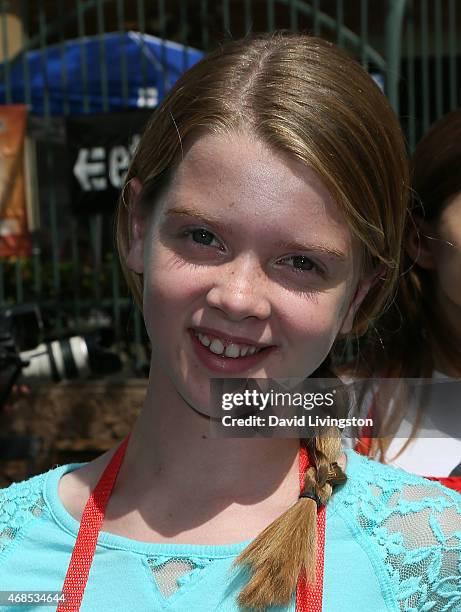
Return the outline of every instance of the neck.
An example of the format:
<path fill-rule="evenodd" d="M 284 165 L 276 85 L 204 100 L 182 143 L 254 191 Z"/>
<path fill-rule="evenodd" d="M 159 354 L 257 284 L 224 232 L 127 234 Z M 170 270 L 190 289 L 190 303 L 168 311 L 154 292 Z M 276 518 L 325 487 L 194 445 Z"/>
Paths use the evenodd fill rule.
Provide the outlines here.
<path fill-rule="evenodd" d="M 158 365 L 151 368 L 148 389 L 144 403 L 132 431 L 118 480 L 123 488 L 127 487 L 132 495 L 148 498 L 151 491 L 153 500 L 158 491 L 166 491 L 170 498 L 202 500 L 208 498 L 249 503 L 275 495 L 292 497 L 294 502 L 299 492 L 298 460 L 299 454 L 299 440 L 279 438 L 211 438 L 209 419 L 196 411 L 178 394 L 174 386 Z"/>

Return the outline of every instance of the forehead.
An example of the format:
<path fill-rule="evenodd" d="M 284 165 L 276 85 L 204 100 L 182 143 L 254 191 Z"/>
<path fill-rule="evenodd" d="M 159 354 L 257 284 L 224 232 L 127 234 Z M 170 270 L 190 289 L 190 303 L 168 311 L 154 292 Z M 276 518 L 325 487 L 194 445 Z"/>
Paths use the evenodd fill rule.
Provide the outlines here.
<path fill-rule="evenodd" d="M 304 163 L 272 149 L 254 137 L 238 133 L 226 136 L 206 135 L 196 139 L 184 150 L 183 159 L 176 172 L 167 199 L 167 208 L 183 204 L 202 213 L 211 212 L 215 218 L 217 214 L 224 220 L 237 224 L 244 231 L 263 231 L 267 228 L 294 233 L 300 238 L 307 236 L 326 239 L 345 249 L 351 248 L 351 235 L 342 212 L 325 186 L 315 172 Z"/>

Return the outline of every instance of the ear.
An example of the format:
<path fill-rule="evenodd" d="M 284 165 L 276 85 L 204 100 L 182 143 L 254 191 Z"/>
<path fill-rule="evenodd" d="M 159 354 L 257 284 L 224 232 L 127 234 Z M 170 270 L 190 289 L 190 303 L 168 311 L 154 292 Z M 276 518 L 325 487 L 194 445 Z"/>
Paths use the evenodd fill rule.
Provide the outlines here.
<path fill-rule="evenodd" d="M 434 269 L 435 265 L 433 256 L 431 236 L 433 231 L 430 225 L 425 221 L 419 218 L 415 218 L 407 238 L 405 246 L 406 251 L 413 261 L 421 267 L 425 269 Z"/>
<path fill-rule="evenodd" d="M 130 242 L 126 260 L 127 267 L 131 270 L 142 275 L 144 264 L 143 252 L 144 242 L 144 236 L 146 228 L 146 216 L 142 214 L 139 199 L 139 195 L 142 189 L 142 185 L 138 177 L 133 177 L 126 187 L 130 190 L 129 203 L 130 201 L 129 212 L 129 220 Z"/>
<path fill-rule="evenodd" d="M 339 331 L 339 335 L 347 335 L 351 331 L 356 313 L 368 292 L 378 277 L 385 275 L 386 271 L 385 267 L 381 266 L 378 271 L 360 281 L 357 287 L 354 295 L 346 313 Z"/>

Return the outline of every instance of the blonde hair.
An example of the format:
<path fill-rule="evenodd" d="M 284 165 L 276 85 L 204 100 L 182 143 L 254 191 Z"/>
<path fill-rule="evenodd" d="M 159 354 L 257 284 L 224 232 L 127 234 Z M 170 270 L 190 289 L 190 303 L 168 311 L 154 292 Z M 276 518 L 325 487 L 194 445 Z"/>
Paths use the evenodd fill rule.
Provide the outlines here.
<path fill-rule="evenodd" d="M 173 179 L 175 169 L 180 162 L 183 144 L 201 133 L 225 135 L 238 131 L 250 132 L 270 147 L 301 161 L 315 170 L 342 210 L 352 233 L 361 244 L 363 273 L 367 274 L 384 268 L 385 272 L 369 291 L 356 315 L 351 336 L 361 335 L 391 298 L 399 265 L 408 187 L 408 173 L 405 146 L 397 120 L 384 95 L 359 64 L 329 42 L 309 36 L 278 32 L 229 42 L 212 52 L 183 75 L 154 113 L 142 137 L 126 178 L 127 183 L 135 176 L 141 181 L 142 189 L 139 200 L 146 209 L 151 209 Z M 252 567 L 252 577 L 238 597 L 240 606 L 259 609 L 288 603 L 295 589 L 298 577 L 303 570 L 312 583 L 315 579 L 316 537 L 316 502 L 308 498 L 300 498 L 292 507 L 263 531 L 240 555 L 236 562 Z M 306 488 L 314 491 L 325 504 L 332 494 L 331 471 L 341 452 L 339 431 L 335 430 L 305 442 L 310 450 L 310 466 L 305 476 Z M 120 198 L 117 219 L 117 240 L 122 268 L 138 306 L 142 308 L 142 276 L 127 270 L 126 258 L 130 243 L 130 202 Z M 325 377 L 331 376 L 327 360 L 315 374 Z"/>

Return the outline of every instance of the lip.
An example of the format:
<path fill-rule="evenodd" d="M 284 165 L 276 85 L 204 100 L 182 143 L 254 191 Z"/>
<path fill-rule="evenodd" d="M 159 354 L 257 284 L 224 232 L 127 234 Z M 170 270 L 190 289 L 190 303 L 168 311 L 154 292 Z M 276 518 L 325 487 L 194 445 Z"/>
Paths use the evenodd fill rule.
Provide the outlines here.
<path fill-rule="evenodd" d="M 224 333 L 218 332 L 206 327 L 194 327 L 193 331 L 204 334 L 212 338 L 220 339 L 226 346 L 229 344 L 234 343 L 247 345 L 254 346 L 258 348 L 265 348 L 273 346 L 269 344 L 262 344 L 250 339 L 238 336 L 232 335 L 227 335 Z"/>
<path fill-rule="evenodd" d="M 195 353 L 203 365 L 210 370 L 221 374 L 225 373 L 230 374 L 240 374 L 262 363 L 276 348 L 276 346 L 270 346 L 255 354 L 235 359 L 233 358 L 214 354 L 209 349 L 202 345 L 192 329 L 188 329 Z"/>

